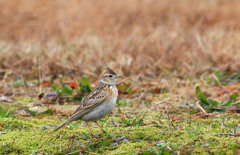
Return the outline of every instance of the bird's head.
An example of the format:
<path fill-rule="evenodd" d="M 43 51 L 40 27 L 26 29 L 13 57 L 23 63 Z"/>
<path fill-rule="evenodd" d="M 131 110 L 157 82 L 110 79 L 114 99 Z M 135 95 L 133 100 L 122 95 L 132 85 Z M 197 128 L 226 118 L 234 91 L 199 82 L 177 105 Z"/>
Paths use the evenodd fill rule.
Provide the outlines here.
<path fill-rule="evenodd" d="M 113 70 L 108 67 L 104 70 L 104 71 L 100 77 L 100 82 L 101 82 L 108 85 L 115 85 L 118 79 L 123 77 L 121 76 L 116 74 Z"/>

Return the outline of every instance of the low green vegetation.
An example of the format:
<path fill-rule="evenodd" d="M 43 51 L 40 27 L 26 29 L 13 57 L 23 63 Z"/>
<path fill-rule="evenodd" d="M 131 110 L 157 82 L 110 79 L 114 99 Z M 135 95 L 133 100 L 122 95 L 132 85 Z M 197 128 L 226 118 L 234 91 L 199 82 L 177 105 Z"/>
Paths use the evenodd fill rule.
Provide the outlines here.
<path fill-rule="evenodd" d="M 119 112 L 116 107 L 116 111 L 114 116 L 107 117 L 100 122 L 108 133 L 104 134 L 98 127 L 94 126 L 93 130 L 95 137 L 92 137 L 84 123 L 80 121 L 71 123 L 69 126 L 57 132 L 53 132 L 53 129 L 61 123 L 54 115 L 39 118 L 27 117 L 16 117 L 13 113 L 7 117 L 0 118 L 0 154 L 37 154 L 41 153 L 46 154 L 79 154 L 79 152 L 90 154 L 171 154 L 175 153 L 218 154 L 224 152 L 227 154 L 237 154 L 240 148 L 239 143 L 240 141 L 238 125 L 240 121 L 239 115 L 214 115 L 206 119 L 194 119 L 186 121 L 184 112 L 181 119 L 175 121 L 169 120 L 167 114 L 155 112 L 136 114 L 124 114 Z M 178 116 L 170 114 L 172 118 Z M 125 107 L 118 106 L 118 108 L 127 108 Z"/>
<path fill-rule="evenodd" d="M 233 155 L 240 155 L 240 45 L 240 21 L 239 0 L 200 0 L 196 1 L 188 0 L 140 0 L 98 1 L 76 0 L 70 1 L 62 0 L 34 1 L 24 0 L 18 1 L 0 0 L 1 9 L 0 14 L 0 135 L 0 155 L 17 154 L 37 155 L 54 154 L 115 154 L 163 155 L 174 154 Z M 111 68 L 124 78 L 117 81 L 118 99 L 113 112 L 98 122 L 107 132 L 103 133 L 95 123 L 91 123 L 94 138 L 90 133 L 84 121 L 74 121 L 55 133 L 53 130 L 68 119 L 82 102 L 85 96 L 97 86 L 99 77 L 107 66 Z"/>
<path fill-rule="evenodd" d="M 219 70 L 215 71 L 215 73 L 207 79 L 207 81 L 209 84 L 222 85 L 228 85 L 235 84 L 240 82 L 240 74 L 238 73 L 232 73 L 226 70 Z"/>
<path fill-rule="evenodd" d="M 73 82 L 66 85 L 57 86 L 56 84 L 52 84 L 52 90 L 58 93 L 56 94 L 60 96 L 66 96 L 71 100 L 79 100 L 81 101 L 87 93 L 89 93 L 93 90 L 88 81 L 86 77 L 83 76 L 78 82 L 78 84 Z"/>
<path fill-rule="evenodd" d="M 206 95 L 202 92 L 199 86 L 197 87 L 196 88 L 196 95 L 198 96 L 198 100 L 201 105 L 202 106 L 206 109 L 210 111 L 214 111 L 225 112 L 227 107 L 234 107 L 240 105 L 240 100 L 236 100 L 239 98 L 239 94 L 232 94 L 226 101 L 222 102 L 214 101 L 216 100 L 207 99 Z"/>
<path fill-rule="evenodd" d="M 120 98 L 116 105 L 114 112 L 99 122 L 103 126 L 107 133 L 103 133 L 93 122 L 92 124 L 93 132 L 96 137 L 92 137 L 85 123 L 81 121 L 73 122 L 58 132 L 52 132 L 56 127 L 67 119 L 66 114 L 60 117 L 58 111 L 54 108 L 67 108 L 73 106 L 72 102 L 77 100 L 80 103 L 84 95 L 92 90 L 87 79 L 83 77 L 77 84 L 73 83 L 59 85 L 51 84 L 51 91 L 39 97 L 39 101 L 54 105 L 51 107 L 43 104 L 39 106 L 40 110 L 33 110 L 29 103 L 39 102 L 35 99 L 31 99 L 27 96 L 15 97 L 15 101 L 11 103 L 0 103 L 0 154 L 77 154 L 81 153 L 90 154 L 167 154 L 239 154 L 240 146 L 240 117 L 238 113 L 227 113 L 227 108 L 237 108 L 239 105 L 239 94 L 235 93 L 229 96 L 227 100 L 223 101 L 211 100 L 200 87 L 196 87 L 196 92 L 197 100 L 191 103 L 199 103 L 200 109 L 196 104 L 184 105 L 185 108 L 171 108 L 167 110 L 148 110 L 151 106 L 151 101 L 147 100 L 139 104 L 132 100 L 124 98 Z M 122 87 L 120 91 L 125 93 L 132 88 L 129 85 Z M 61 98 L 67 98 L 68 104 L 62 105 L 55 105 L 60 103 Z M 163 94 L 157 88 L 148 95 L 157 94 Z M 19 110 L 25 111 L 23 116 L 18 114 Z"/>
<path fill-rule="evenodd" d="M 9 117 L 14 117 L 14 109 L 9 107 L 10 106 L 5 106 L 1 105 L 0 108 L 0 117 L 1 119 Z"/>

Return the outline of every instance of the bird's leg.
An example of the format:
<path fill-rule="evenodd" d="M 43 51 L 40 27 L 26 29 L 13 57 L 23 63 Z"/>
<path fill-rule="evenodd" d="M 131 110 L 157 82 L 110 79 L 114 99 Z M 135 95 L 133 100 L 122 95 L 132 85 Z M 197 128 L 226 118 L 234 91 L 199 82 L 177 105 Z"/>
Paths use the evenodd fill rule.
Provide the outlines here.
<path fill-rule="evenodd" d="M 98 121 L 94 122 L 103 130 L 103 133 L 107 133 L 106 132 L 97 122 Z"/>
<path fill-rule="evenodd" d="M 87 125 L 90 132 L 93 138 L 94 137 L 95 137 L 93 133 L 91 128 L 90 127 L 88 122 L 86 122 Z"/>

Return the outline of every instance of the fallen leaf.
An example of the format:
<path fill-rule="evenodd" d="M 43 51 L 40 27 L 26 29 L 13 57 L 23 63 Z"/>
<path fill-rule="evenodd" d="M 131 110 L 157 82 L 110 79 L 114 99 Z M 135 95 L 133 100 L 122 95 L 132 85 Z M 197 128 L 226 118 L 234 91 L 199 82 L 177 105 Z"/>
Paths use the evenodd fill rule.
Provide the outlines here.
<path fill-rule="evenodd" d="M 4 96 L 1 96 L 0 98 L 0 102 L 13 102 L 13 100 L 8 97 Z"/>
<path fill-rule="evenodd" d="M 73 89 L 76 89 L 77 88 L 77 84 L 73 82 L 67 84 Z"/>
<path fill-rule="evenodd" d="M 51 86 L 51 82 L 47 81 L 43 81 L 42 86 L 45 87 Z"/>

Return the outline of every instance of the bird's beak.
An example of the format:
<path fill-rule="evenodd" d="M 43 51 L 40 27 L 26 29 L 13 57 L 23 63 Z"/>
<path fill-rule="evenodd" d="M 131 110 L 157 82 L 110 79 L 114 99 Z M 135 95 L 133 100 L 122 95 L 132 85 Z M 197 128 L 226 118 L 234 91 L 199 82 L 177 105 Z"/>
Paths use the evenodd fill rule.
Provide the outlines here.
<path fill-rule="evenodd" d="M 117 78 L 123 78 L 123 76 L 119 75 L 118 74 Z"/>

